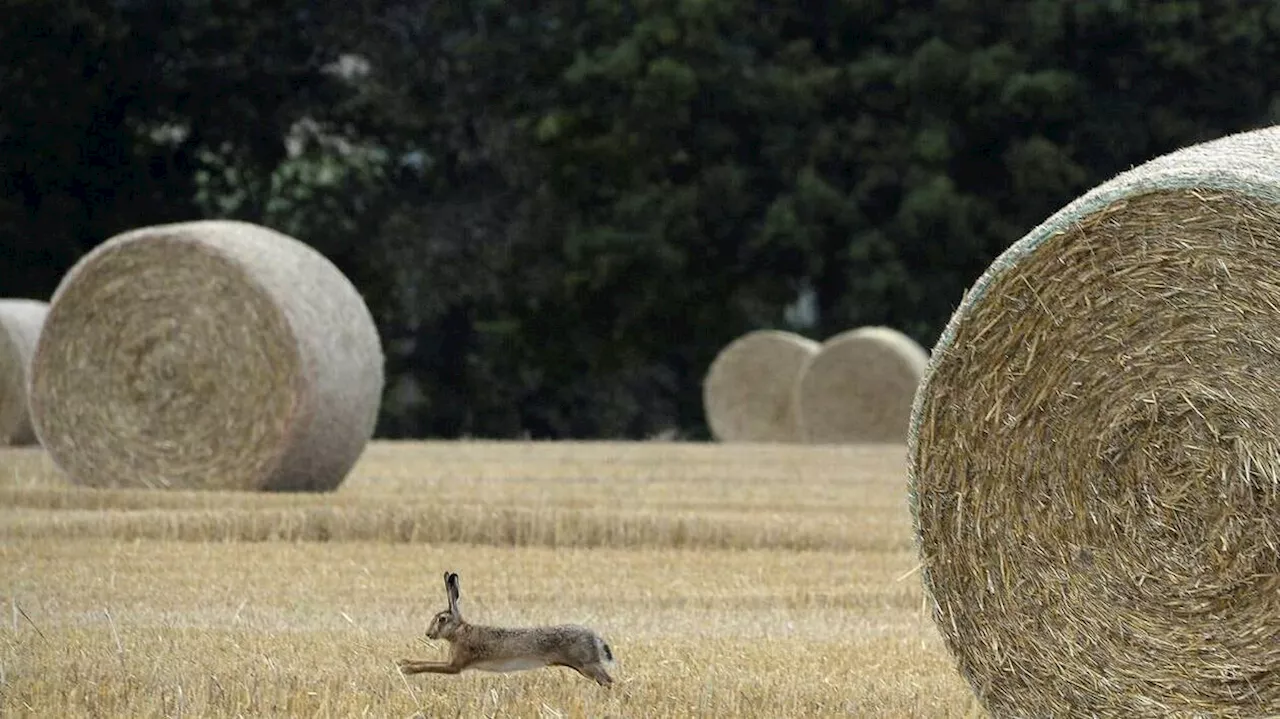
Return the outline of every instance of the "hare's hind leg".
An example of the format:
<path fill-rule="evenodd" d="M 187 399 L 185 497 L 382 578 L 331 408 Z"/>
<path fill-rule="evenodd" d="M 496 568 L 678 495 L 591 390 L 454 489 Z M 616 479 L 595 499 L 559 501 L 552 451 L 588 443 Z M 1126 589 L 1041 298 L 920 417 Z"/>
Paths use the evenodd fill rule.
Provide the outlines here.
<path fill-rule="evenodd" d="M 401 673 L 409 675 L 428 672 L 432 673 L 451 674 L 458 674 L 462 669 L 450 663 L 446 663 L 427 661 L 419 661 L 406 659 L 402 659 L 397 662 Z"/>
<path fill-rule="evenodd" d="M 602 663 L 595 662 L 579 667 L 573 667 L 586 677 L 595 681 L 602 686 L 609 687 L 613 683 L 613 679 L 606 670 Z"/>

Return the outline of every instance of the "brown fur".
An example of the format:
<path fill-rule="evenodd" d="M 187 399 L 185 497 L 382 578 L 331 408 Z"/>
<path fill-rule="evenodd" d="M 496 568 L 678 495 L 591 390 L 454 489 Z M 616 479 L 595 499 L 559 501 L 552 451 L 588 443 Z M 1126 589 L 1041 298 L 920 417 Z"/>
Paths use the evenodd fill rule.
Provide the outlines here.
<path fill-rule="evenodd" d="M 403 659 L 398 663 L 403 674 L 431 673 L 456 674 L 466 669 L 494 671 L 513 671 L 548 666 L 566 666 L 606 687 L 613 682 L 605 667 L 613 659 L 610 647 L 591 629 L 577 625 L 564 625 L 523 628 L 505 628 L 470 624 L 464 620 L 458 607 L 459 593 L 457 575 L 446 571 L 445 582 L 450 608 L 436 614 L 426 633 L 431 639 L 444 639 L 450 643 L 450 657 L 448 662 L 438 662 Z"/>

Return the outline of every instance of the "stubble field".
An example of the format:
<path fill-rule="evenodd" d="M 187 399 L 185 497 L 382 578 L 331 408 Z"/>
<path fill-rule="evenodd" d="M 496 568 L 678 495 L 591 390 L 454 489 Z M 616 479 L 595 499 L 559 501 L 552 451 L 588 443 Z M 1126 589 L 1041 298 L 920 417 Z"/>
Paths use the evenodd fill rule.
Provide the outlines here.
<path fill-rule="evenodd" d="M 677 443 L 374 442 L 338 492 L 320 495 L 94 490 L 69 487 L 39 450 L 0 449 L 0 716 L 575 717 L 965 717 L 981 715 L 925 611 L 906 505 L 903 447 L 733 446 Z M 445 603 L 441 575 L 446 568 L 460 572 L 464 615 L 472 622 L 517 625 L 578 621 L 600 631 L 618 657 L 613 689 L 603 689 L 567 669 L 401 677 L 397 658 L 443 659 L 447 646 L 423 638 L 426 623 Z"/>

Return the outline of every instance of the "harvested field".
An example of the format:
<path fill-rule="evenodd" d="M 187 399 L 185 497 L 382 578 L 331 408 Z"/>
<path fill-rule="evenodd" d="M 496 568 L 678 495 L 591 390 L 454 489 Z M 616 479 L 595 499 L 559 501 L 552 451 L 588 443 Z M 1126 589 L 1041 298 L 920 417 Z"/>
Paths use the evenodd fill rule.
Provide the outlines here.
<path fill-rule="evenodd" d="M 80 488 L 68 484 L 39 449 L 0 449 L 0 593 L 5 610 L 0 627 L 0 716 L 433 716 L 594 717 L 977 716 L 977 709 L 924 608 L 903 484 L 904 447 L 620 443 L 374 442 L 337 492 L 311 495 Z M 399 676 L 395 659 L 444 657 L 445 646 L 421 637 L 430 616 L 445 604 L 438 576 L 447 567 L 462 574 L 464 610 L 471 621 L 504 624 L 576 621 L 598 628 L 619 657 L 615 688 L 604 691 L 564 668 L 515 673 Z"/>

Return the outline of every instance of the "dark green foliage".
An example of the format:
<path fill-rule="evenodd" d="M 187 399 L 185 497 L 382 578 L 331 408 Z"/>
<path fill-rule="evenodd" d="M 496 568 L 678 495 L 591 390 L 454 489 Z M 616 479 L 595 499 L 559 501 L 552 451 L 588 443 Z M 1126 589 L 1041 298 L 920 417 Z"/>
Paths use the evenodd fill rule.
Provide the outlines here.
<path fill-rule="evenodd" d="M 1272 3 L 1172 0 L 1110 2 L 941 0 L 930 4 L 843 0 L 799 4 L 736 0 L 520 0 L 300 2 L 116 0 L 103 3 L 2 0 L 0 22 L 0 295 L 47 296 L 68 266 L 100 240 L 128 227 L 200 216 L 239 217 L 289 231 L 334 259 L 365 292 L 388 349 L 388 389 L 379 433 L 394 436 L 638 437 L 664 433 L 704 437 L 699 382 L 721 346 L 750 328 L 791 328 L 818 339 L 861 324 L 889 324 L 930 345 L 965 289 L 1001 250 L 1063 204 L 1120 170 L 1180 146 L 1276 120 L 1280 13 Z"/>

